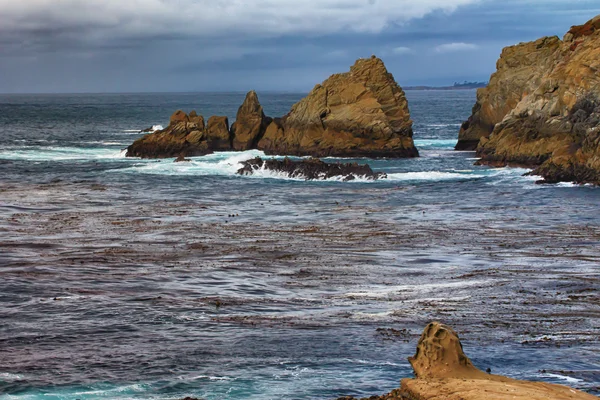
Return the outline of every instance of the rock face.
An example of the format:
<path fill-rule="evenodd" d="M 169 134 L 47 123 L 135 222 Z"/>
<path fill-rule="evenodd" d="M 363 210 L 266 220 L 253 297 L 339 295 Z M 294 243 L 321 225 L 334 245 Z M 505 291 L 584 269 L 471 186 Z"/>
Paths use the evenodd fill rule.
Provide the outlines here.
<path fill-rule="evenodd" d="M 287 115 L 280 119 L 275 119 L 268 127 L 262 139 L 258 144 L 258 148 L 270 154 L 354 157 L 414 157 L 418 156 L 412 137 L 412 124 L 405 95 L 380 59 L 373 57 L 368 59 L 360 59 L 351 67 L 350 72 L 334 75 L 313 89 L 306 98 L 295 104 Z"/>
<path fill-rule="evenodd" d="M 181 155 L 185 157 L 204 155 L 210 153 L 211 151 L 206 140 L 206 132 L 204 118 L 197 115 L 194 110 L 188 115 L 184 112 L 180 110 L 172 114 L 169 126 L 165 129 L 147 135 L 137 140 L 128 147 L 126 156 L 130 157 L 153 158 L 162 158 L 177 157 Z"/>
<path fill-rule="evenodd" d="M 400 388 L 380 397 L 372 397 L 368 400 L 523 400 L 590 400 L 599 398 L 564 386 L 538 382 L 520 381 L 500 376 L 488 374 L 476 368 L 464 353 L 458 335 L 450 328 L 439 323 L 431 323 L 425 329 L 419 341 L 416 356 L 408 358 L 415 372 L 416 379 L 402 379 Z M 350 397 L 345 397 L 338 400 L 357 400 Z"/>
<path fill-rule="evenodd" d="M 260 139 L 261 139 L 272 119 L 265 116 L 263 109 L 259 102 L 256 92 L 250 91 L 247 95 L 243 103 L 240 107 L 237 114 L 235 123 L 232 125 L 231 132 L 233 139 L 233 150 L 240 151 L 255 149 Z"/>
<path fill-rule="evenodd" d="M 600 183 L 600 15 L 583 25 L 571 28 L 562 41 L 557 38 L 544 38 L 532 43 L 524 44 L 505 50 L 498 64 L 499 68 L 487 88 L 478 93 L 478 100 L 472 116 L 463 126 L 458 147 L 473 142 L 479 136 L 477 152 L 482 164 L 501 166 L 513 164 L 536 168 L 533 173 L 542 176 L 546 182 L 572 181 L 576 183 Z"/>
<path fill-rule="evenodd" d="M 147 158 L 186 157 L 203 155 L 215 151 L 260 149 L 269 154 L 351 157 L 417 157 L 418 153 L 412 138 L 412 124 L 405 95 L 379 58 L 359 59 L 347 73 L 333 75 L 320 85 L 316 86 L 310 94 L 292 107 L 291 111 L 284 117 L 273 119 L 266 116 L 255 91 L 249 92 L 237 113 L 236 120 L 229 129 L 227 117 L 211 117 L 205 127 L 204 118 L 193 112 L 188 115 L 181 110 L 172 115 L 169 127 L 145 136 L 128 147 L 127 156 Z"/>
<path fill-rule="evenodd" d="M 305 160 L 294 161 L 288 158 L 281 160 L 272 159 L 266 160 L 258 157 L 248 161 L 242 162 L 243 166 L 237 173 L 241 175 L 253 175 L 258 171 L 265 170 L 272 171 L 286 176 L 292 178 L 296 178 L 308 180 L 323 180 L 333 178 L 338 178 L 344 181 L 350 181 L 359 178 L 374 180 L 382 179 L 387 177 L 386 173 L 374 172 L 368 164 L 361 165 L 354 163 L 348 163 L 344 164 L 336 163 L 326 163 L 318 159 L 313 158 Z"/>
<path fill-rule="evenodd" d="M 556 61 L 561 40 L 557 37 L 545 37 L 534 42 L 524 43 L 505 48 L 502 53 L 497 63 L 497 71 L 491 76 L 488 86 L 477 90 L 477 101 L 473 109 L 471 117 L 463 124 L 460 130 L 457 150 L 475 150 L 481 138 L 490 136 L 496 124 L 502 121 L 506 115 L 510 113 L 523 98 L 534 92 L 541 82 L 543 74 L 549 70 Z"/>

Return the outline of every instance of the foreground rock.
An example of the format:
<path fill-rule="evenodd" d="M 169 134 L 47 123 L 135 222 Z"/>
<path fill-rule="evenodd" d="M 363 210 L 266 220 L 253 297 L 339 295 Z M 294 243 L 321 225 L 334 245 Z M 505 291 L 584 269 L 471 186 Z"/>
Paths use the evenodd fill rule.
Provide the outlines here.
<path fill-rule="evenodd" d="M 388 394 L 378 397 L 371 397 L 369 400 L 516 400 L 598 400 L 597 397 L 563 386 L 538 382 L 521 381 L 486 373 L 476 368 L 464 353 L 458 335 L 450 328 L 438 323 L 432 323 L 426 327 L 419 341 L 415 356 L 409 358 L 415 374 L 415 379 L 402 379 L 400 388 Z M 338 400 L 356 400 L 351 397 L 345 397 Z"/>
<path fill-rule="evenodd" d="M 517 165 L 535 168 L 534 174 L 542 176 L 547 183 L 566 181 L 600 184 L 600 15 L 582 26 L 574 26 L 561 41 L 558 37 L 545 38 L 505 49 L 498 63 L 498 71 L 493 75 L 489 86 L 479 92 L 473 115 L 462 127 L 457 148 L 471 148 L 478 139 L 477 151 L 482 163 L 496 166 Z"/>
<path fill-rule="evenodd" d="M 336 178 L 345 181 L 350 181 L 358 178 L 370 180 L 374 180 L 383 179 L 387 177 L 386 173 L 374 172 L 369 165 L 360 165 L 356 163 L 348 163 L 344 164 L 336 163 L 326 163 L 318 159 L 313 159 L 294 161 L 288 158 L 281 160 L 271 159 L 267 160 L 257 157 L 258 158 L 243 162 L 243 168 L 239 169 L 237 173 L 241 175 L 253 175 L 260 171 L 267 170 L 278 174 L 282 174 L 290 178 L 298 178 L 308 180 L 322 180 Z"/>
<path fill-rule="evenodd" d="M 351 67 L 350 72 L 334 75 L 313 89 L 308 96 L 293 106 L 290 112 L 281 119 L 276 119 L 268 128 L 257 147 L 269 154 L 308 155 L 319 157 L 329 156 L 348 157 L 418 157 L 418 152 L 413 143 L 412 123 L 404 91 L 400 88 L 381 60 L 375 57 L 360 59 Z"/>
<path fill-rule="evenodd" d="M 211 117 L 205 126 L 204 118 L 193 112 L 188 115 L 181 111 L 174 113 L 167 128 L 147 135 L 133 143 L 127 150 L 128 157 L 156 158 L 201 156 L 215 151 L 262 149 L 268 154 L 352 157 L 418 157 L 418 152 L 413 143 L 412 123 L 405 94 L 379 58 L 359 59 L 347 73 L 333 75 L 320 85 L 316 86 L 308 96 L 293 106 L 286 116 L 274 119 L 266 116 L 256 93 L 252 91 L 248 93 L 230 129 L 227 117 Z"/>

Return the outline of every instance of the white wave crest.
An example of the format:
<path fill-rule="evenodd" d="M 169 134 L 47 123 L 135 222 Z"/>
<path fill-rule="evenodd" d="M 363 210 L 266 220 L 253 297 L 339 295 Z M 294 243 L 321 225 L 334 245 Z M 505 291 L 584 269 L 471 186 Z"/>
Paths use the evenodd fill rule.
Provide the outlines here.
<path fill-rule="evenodd" d="M 70 160 L 75 161 L 98 160 L 106 159 L 110 160 L 119 159 L 124 159 L 126 151 L 107 148 L 89 148 L 67 147 L 58 147 L 53 146 L 49 147 L 31 147 L 9 148 L 0 150 L 0 159 L 8 160 L 43 161 L 65 161 Z"/>

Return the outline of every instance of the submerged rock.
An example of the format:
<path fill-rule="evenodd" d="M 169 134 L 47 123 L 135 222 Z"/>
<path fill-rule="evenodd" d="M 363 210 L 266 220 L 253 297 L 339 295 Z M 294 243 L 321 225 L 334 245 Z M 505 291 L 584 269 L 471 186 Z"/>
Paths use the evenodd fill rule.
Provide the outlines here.
<path fill-rule="evenodd" d="M 539 382 L 521 381 L 487 373 L 477 369 L 464 353 L 460 340 L 456 332 L 449 327 L 433 322 L 426 327 L 419 341 L 415 356 L 408 358 L 415 372 L 415 379 L 402 379 L 400 388 L 382 396 L 371 397 L 367 400 L 512 400 L 590 400 L 599 398 L 592 395 L 564 386 Z M 357 400 L 351 397 L 342 397 L 337 400 Z"/>
<path fill-rule="evenodd" d="M 333 75 L 311 91 L 309 95 L 294 105 L 289 113 L 281 119 L 275 119 L 268 127 L 263 137 L 258 143 L 258 148 L 269 154 L 274 154 L 350 157 L 417 157 L 418 153 L 412 138 L 412 124 L 404 91 L 400 87 L 386 68 L 382 60 L 373 56 L 368 59 L 360 59 L 351 67 L 350 72 Z"/>
<path fill-rule="evenodd" d="M 412 124 L 405 95 L 379 58 L 359 59 L 349 72 L 332 76 L 314 89 L 308 96 L 293 106 L 286 116 L 274 119 L 266 116 L 256 93 L 252 91 L 248 93 L 236 116 L 236 120 L 230 128 L 227 117 L 211 117 L 205 127 L 204 118 L 191 111 L 189 115 L 180 110 L 173 114 L 167 128 L 149 134 L 135 141 L 127 150 L 128 157 L 157 158 L 175 157 L 181 154 L 185 157 L 203 155 L 216 151 L 262 149 L 268 154 L 352 157 L 417 157 L 418 153 L 412 138 Z"/>
<path fill-rule="evenodd" d="M 461 129 L 458 148 L 472 148 L 477 140 L 477 154 L 481 159 L 480 163 L 497 166 L 518 165 L 535 168 L 534 174 L 540 175 L 550 183 L 565 181 L 600 184 L 600 73 L 600 15 L 581 26 L 572 27 L 562 40 L 556 37 L 544 38 L 534 42 L 522 44 L 505 49 L 498 63 L 498 71 L 493 75 L 488 87 L 479 91 L 473 114 Z"/>
<path fill-rule="evenodd" d="M 370 180 L 374 180 L 383 179 L 387 177 L 386 173 L 374 172 L 368 164 L 361 165 L 354 163 L 326 163 L 319 159 L 313 158 L 305 160 L 294 161 L 286 157 L 282 160 L 272 159 L 264 160 L 259 157 L 254 158 L 254 159 L 242 162 L 243 167 L 236 172 L 241 175 L 252 175 L 259 171 L 266 170 L 285 175 L 290 178 L 297 178 L 309 180 L 322 180 L 334 178 L 338 178 L 345 181 L 350 181 L 358 178 Z"/>

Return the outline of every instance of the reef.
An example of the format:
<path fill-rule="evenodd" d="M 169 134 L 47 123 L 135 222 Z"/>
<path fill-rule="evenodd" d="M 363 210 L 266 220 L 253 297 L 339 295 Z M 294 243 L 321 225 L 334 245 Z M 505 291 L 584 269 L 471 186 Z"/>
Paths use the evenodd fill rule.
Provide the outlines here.
<path fill-rule="evenodd" d="M 230 128 L 226 117 L 211 117 L 206 124 L 203 117 L 193 111 L 188 114 L 180 110 L 173 114 L 167 128 L 149 134 L 135 141 L 127 150 L 127 157 L 160 158 L 201 156 L 216 151 L 259 149 L 271 154 L 323 157 L 327 156 L 344 157 L 417 157 L 418 153 L 413 141 L 412 122 L 405 93 L 387 70 L 382 60 L 373 56 L 367 59 L 358 59 L 348 72 L 334 75 L 315 87 L 308 95 L 293 106 L 288 114 L 280 118 L 273 118 L 266 116 L 255 91 L 249 92 L 238 111 L 235 121 Z"/>
<path fill-rule="evenodd" d="M 414 369 L 415 379 L 402 379 L 400 388 L 382 396 L 374 396 L 364 400 L 525 400 L 594 400 L 598 397 L 564 386 L 540 382 L 522 381 L 488 373 L 477 369 L 464 352 L 458 334 L 450 327 L 434 322 L 426 327 L 418 343 L 416 354 L 408 359 Z M 337 400 L 358 400 L 352 397 L 342 397 Z"/>
<path fill-rule="evenodd" d="M 532 174 L 543 176 L 542 182 L 554 183 L 565 181 L 570 182 L 600 184 L 600 15 L 583 25 L 572 27 L 562 40 L 557 37 L 546 37 L 530 43 L 524 43 L 504 49 L 488 86 L 478 91 L 477 100 L 470 118 L 462 126 L 456 148 L 460 150 L 476 150 L 481 164 L 496 166 L 512 165 L 533 168 Z"/>
<path fill-rule="evenodd" d="M 241 175 L 253 175 L 260 171 L 270 171 L 276 174 L 291 178 L 310 180 L 318 180 L 337 179 L 345 181 L 351 181 L 359 178 L 369 180 L 374 180 L 383 179 L 387 177 L 386 173 L 374 172 L 368 164 L 359 165 L 358 163 L 328 163 L 316 158 L 297 160 L 292 160 L 286 157 L 282 160 L 272 159 L 263 160 L 260 156 L 253 159 L 242 162 L 243 167 L 236 172 Z"/>

